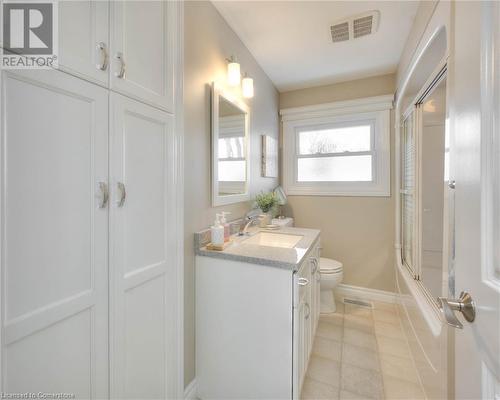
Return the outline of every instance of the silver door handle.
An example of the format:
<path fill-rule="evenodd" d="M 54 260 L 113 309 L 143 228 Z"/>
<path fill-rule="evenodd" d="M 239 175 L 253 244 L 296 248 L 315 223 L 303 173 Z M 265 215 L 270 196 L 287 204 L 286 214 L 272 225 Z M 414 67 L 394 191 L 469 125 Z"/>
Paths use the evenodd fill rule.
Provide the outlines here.
<path fill-rule="evenodd" d="M 455 299 L 451 300 L 443 297 L 439 297 L 438 300 L 446 321 L 448 325 L 452 326 L 459 329 L 463 329 L 463 325 L 458 319 L 453 311 L 460 311 L 465 319 L 469 322 L 473 322 L 475 319 L 475 304 L 470 294 L 466 292 L 461 292 L 459 299 Z"/>
<path fill-rule="evenodd" d="M 106 46 L 104 42 L 101 42 L 97 43 L 96 47 L 100 54 L 101 58 L 101 62 L 96 65 L 96 67 L 100 70 L 104 71 L 107 69 L 108 63 L 108 54 L 106 48 Z"/>
<path fill-rule="evenodd" d="M 126 71 L 126 67 L 123 56 L 123 53 L 119 52 L 117 52 L 115 57 L 120 63 L 120 68 L 119 72 L 115 72 L 115 76 L 121 79 L 122 77 L 123 79 Z"/>
<path fill-rule="evenodd" d="M 120 192 L 120 198 L 117 203 L 118 208 L 119 207 L 121 207 L 124 205 L 126 198 L 126 191 L 124 183 L 120 182 L 118 182 L 117 185 L 118 189 Z"/>
<path fill-rule="evenodd" d="M 98 184 L 100 192 L 99 203 L 99 208 L 105 208 L 108 202 L 109 198 L 109 193 L 107 185 L 105 182 L 99 182 Z"/>
<path fill-rule="evenodd" d="M 301 278 L 298 279 L 298 285 L 301 286 L 305 286 L 309 284 L 309 280 L 306 278 L 301 277 Z"/>
<path fill-rule="evenodd" d="M 317 270 L 318 266 L 318 263 L 316 258 L 312 257 L 311 256 L 310 260 L 313 265 L 312 274 L 315 274 Z"/>

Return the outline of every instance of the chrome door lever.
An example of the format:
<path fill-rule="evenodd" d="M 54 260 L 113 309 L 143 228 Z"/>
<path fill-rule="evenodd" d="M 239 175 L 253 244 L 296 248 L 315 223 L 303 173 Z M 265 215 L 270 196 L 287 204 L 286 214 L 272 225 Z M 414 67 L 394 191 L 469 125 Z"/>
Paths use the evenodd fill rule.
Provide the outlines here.
<path fill-rule="evenodd" d="M 446 321 L 449 325 L 459 329 L 463 329 L 463 325 L 458 319 L 453 311 L 460 311 L 465 319 L 469 322 L 473 322 L 475 319 L 475 304 L 470 294 L 466 292 L 461 292 L 459 299 L 455 299 L 451 300 L 443 297 L 439 297 L 438 300 Z"/>

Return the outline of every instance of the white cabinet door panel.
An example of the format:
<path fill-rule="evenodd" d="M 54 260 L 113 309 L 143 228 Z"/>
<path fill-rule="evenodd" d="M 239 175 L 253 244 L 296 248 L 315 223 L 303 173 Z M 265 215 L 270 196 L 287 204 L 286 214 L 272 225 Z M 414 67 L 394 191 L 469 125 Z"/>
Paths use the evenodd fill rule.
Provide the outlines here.
<path fill-rule="evenodd" d="M 172 112 L 173 96 L 173 54 L 172 50 L 173 38 L 173 22 L 175 5 L 167 1 L 114 1 L 110 3 L 111 19 L 111 46 L 112 50 L 110 80 L 111 78 L 111 89 L 118 92 Z M 121 60 L 116 57 L 120 54 L 122 55 Z"/>
<path fill-rule="evenodd" d="M 170 171 L 167 161 L 172 138 L 173 119 L 169 114 L 112 92 L 111 98 L 112 120 L 111 128 L 112 142 L 111 166 L 112 170 L 111 225 L 111 285 L 112 291 L 111 326 L 112 398 L 166 398 L 168 392 L 166 371 L 168 330 L 167 321 L 167 288 L 166 275 L 168 266 L 167 235 L 167 194 Z M 124 184 L 126 195 L 123 205 L 119 204 L 123 192 L 117 188 L 119 182 Z"/>
<path fill-rule="evenodd" d="M 9 392 L 43 391 L 48 392 L 69 391 L 79 397 L 108 397 L 107 300 L 108 287 L 107 250 L 108 214 L 107 208 L 99 208 L 95 190 L 98 181 L 108 182 L 108 95 L 106 90 L 57 71 L 27 71 L 16 73 L 4 73 L 2 89 L 3 118 L 2 137 L 2 243 L 3 363 L 3 390 Z"/>
<path fill-rule="evenodd" d="M 91 81 L 106 87 L 108 86 L 109 62 L 109 4 L 107 0 L 101 1 L 62 1 L 58 2 L 59 40 L 59 68 L 64 71 L 87 80 Z M 107 53 L 108 59 L 104 59 Z"/>

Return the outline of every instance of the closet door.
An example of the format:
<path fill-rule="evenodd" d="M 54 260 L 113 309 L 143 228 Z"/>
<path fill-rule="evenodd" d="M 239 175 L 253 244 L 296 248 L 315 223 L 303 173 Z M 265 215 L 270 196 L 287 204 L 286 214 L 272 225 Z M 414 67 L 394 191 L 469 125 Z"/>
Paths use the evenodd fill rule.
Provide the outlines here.
<path fill-rule="evenodd" d="M 172 205 L 168 203 L 169 177 L 172 172 L 167 162 L 172 156 L 172 116 L 164 112 L 123 96 L 111 93 L 112 120 L 111 131 L 112 138 L 111 165 L 112 184 L 111 215 L 111 329 L 111 370 L 112 378 L 111 397 L 116 398 L 167 398 L 167 373 L 175 373 L 167 370 L 167 361 L 170 355 L 167 343 L 171 326 L 167 324 L 167 316 L 172 321 L 167 302 L 167 270 L 169 266 L 167 246 L 167 207 Z"/>
<path fill-rule="evenodd" d="M 174 2 L 168 1 L 112 1 L 110 5 L 111 15 L 111 42 L 112 54 L 110 79 L 112 89 L 118 92 L 172 112 L 173 98 L 173 34 Z"/>
<path fill-rule="evenodd" d="M 77 398 L 106 398 L 108 394 L 108 270 L 107 266 L 108 214 L 104 193 L 108 177 L 108 96 L 106 90 L 58 71 L 27 71 L 18 73 L 4 72 L 2 76 L 2 187 L 1 196 L 2 218 L 2 392 L 23 392 L 74 393 Z"/>
<path fill-rule="evenodd" d="M 71 74 L 107 87 L 109 70 L 109 6 L 108 1 L 59 1 L 58 6 L 59 34 L 59 68 Z"/>

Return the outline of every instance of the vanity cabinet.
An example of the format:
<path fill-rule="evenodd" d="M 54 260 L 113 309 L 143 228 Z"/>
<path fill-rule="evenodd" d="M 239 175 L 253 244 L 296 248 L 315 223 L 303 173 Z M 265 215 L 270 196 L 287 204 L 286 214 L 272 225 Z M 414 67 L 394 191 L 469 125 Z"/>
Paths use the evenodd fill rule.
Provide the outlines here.
<path fill-rule="evenodd" d="M 173 46 L 175 39 L 175 3 L 166 1 L 61 1 L 59 5 L 59 68 L 64 71 L 166 111 L 173 112 Z"/>
<path fill-rule="evenodd" d="M 318 252 L 316 239 L 306 252 L 298 265 L 288 268 L 273 266 L 273 262 L 258 264 L 210 256 L 196 255 L 196 352 L 198 395 L 199 399 L 299 399 L 302 386 L 313 344 L 314 333 L 319 315 L 319 307 L 314 300 L 317 287 L 314 267 Z"/>

